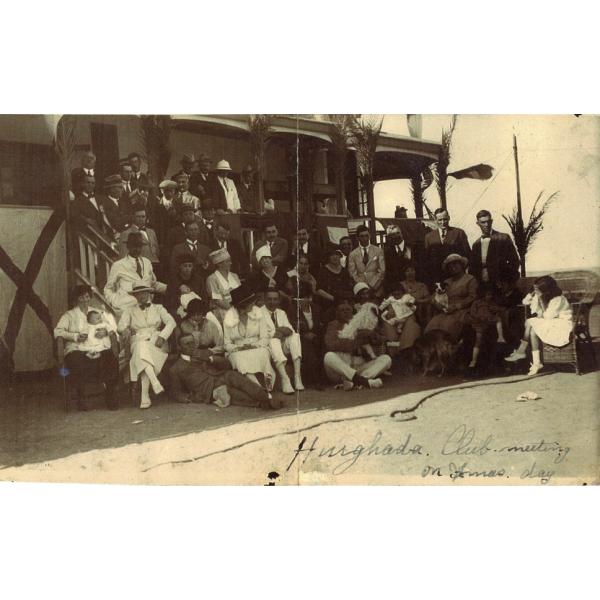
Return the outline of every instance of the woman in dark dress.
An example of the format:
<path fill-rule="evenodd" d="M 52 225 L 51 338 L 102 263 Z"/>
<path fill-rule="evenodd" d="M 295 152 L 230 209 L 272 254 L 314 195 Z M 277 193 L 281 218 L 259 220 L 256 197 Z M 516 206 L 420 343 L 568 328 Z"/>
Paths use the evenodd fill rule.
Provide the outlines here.
<path fill-rule="evenodd" d="M 79 345 L 86 340 L 89 329 L 87 319 L 87 314 L 91 307 L 92 290 L 89 286 L 79 285 L 72 290 L 71 296 L 73 308 L 62 315 L 54 331 L 54 335 L 58 343 L 58 361 L 61 366 L 61 373 L 67 377 L 73 388 L 77 399 L 77 406 L 79 410 L 90 410 L 84 396 L 84 385 L 89 382 L 104 382 L 106 390 L 105 394 L 107 406 L 110 410 L 117 410 L 119 403 L 114 391 L 118 382 L 118 345 L 116 339 L 116 324 L 112 315 L 93 307 L 101 315 L 103 327 L 96 332 L 96 338 L 111 337 L 111 349 L 106 349 L 100 352 L 95 358 L 91 358 L 88 353 L 80 350 Z"/>
<path fill-rule="evenodd" d="M 283 308 L 288 308 L 290 301 L 290 297 L 285 292 L 288 279 L 286 270 L 281 266 L 274 266 L 269 247 L 266 245 L 259 248 L 256 253 L 256 257 L 260 270 L 255 276 L 252 281 L 252 287 L 255 292 L 260 292 L 264 293 L 270 289 L 275 289 L 279 290 L 282 298 Z"/>
<path fill-rule="evenodd" d="M 165 306 L 170 313 L 175 317 L 180 304 L 180 296 L 184 293 L 193 292 L 205 300 L 206 296 L 205 282 L 202 276 L 196 270 L 194 264 L 194 257 L 190 254 L 183 254 L 178 257 L 178 263 L 176 272 L 172 274 L 167 286 L 165 297 Z"/>
<path fill-rule="evenodd" d="M 353 299 L 353 283 L 348 271 L 341 266 L 341 253 L 336 247 L 331 247 L 326 250 L 323 256 L 324 263 L 317 277 L 316 293 L 315 299 L 323 310 L 325 320 L 329 320 L 336 300 L 342 298 L 349 299 Z"/>

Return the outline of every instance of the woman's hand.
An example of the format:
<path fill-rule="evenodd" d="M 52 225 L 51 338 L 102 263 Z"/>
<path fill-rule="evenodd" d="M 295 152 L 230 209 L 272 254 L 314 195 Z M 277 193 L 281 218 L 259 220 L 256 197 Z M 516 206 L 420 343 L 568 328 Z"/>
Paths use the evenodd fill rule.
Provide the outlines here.
<path fill-rule="evenodd" d="M 103 328 L 99 328 L 101 329 L 96 330 L 95 334 L 95 338 L 100 339 L 101 339 L 108 336 L 108 332 L 107 329 Z"/>
<path fill-rule="evenodd" d="M 76 341 L 80 343 L 85 341 L 86 339 L 87 341 L 88 334 L 86 333 L 79 333 L 77 336 L 77 337 Z"/>
<path fill-rule="evenodd" d="M 155 346 L 161 350 L 165 341 L 165 340 L 159 336 L 158 336 L 155 341 Z"/>

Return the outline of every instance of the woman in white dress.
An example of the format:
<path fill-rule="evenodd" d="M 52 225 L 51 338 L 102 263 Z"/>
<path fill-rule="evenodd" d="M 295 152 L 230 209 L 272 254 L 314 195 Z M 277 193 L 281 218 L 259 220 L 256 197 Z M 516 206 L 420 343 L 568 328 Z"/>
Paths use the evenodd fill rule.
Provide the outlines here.
<path fill-rule="evenodd" d="M 269 349 L 269 328 L 262 311 L 255 304 L 256 297 L 252 288 L 246 283 L 231 292 L 233 306 L 227 312 L 223 321 L 224 341 L 225 352 L 233 368 L 257 383 L 256 375 L 260 373 L 264 376 L 266 390 L 271 391 L 275 378 L 275 373 L 271 364 Z"/>
<path fill-rule="evenodd" d="M 145 409 L 151 407 L 151 400 L 149 394 L 150 385 L 157 396 L 165 390 L 158 379 L 168 355 L 168 339 L 176 326 L 175 320 L 162 305 L 152 304 L 153 289 L 145 286 L 135 286 L 131 293 L 137 301 L 137 305 L 126 310 L 119 320 L 118 330 L 124 341 L 130 340 L 131 357 L 130 362 L 130 382 L 141 381 L 141 401 L 140 408 Z"/>
<path fill-rule="evenodd" d="M 232 261 L 227 249 L 219 249 L 210 253 L 209 257 L 212 263 L 215 267 L 215 271 L 207 277 L 206 286 L 208 297 L 211 303 L 211 307 L 213 312 L 222 323 L 225 314 L 231 306 L 231 292 L 241 285 L 238 275 L 230 271 Z"/>
<path fill-rule="evenodd" d="M 526 358 L 526 350 L 531 342 L 532 360 L 529 375 L 535 375 L 543 368 L 540 357 L 540 340 L 544 343 L 557 347 L 562 347 L 569 343 L 573 324 L 572 309 L 567 299 L 563 296 L 562 291 L 555 280 L 549 276 L 543 276 L 534 282 L 533 291 L 522 300 L 523 304 L 529 306 L 533 316 L 526 321 L 524 334 L 520 345 L 506 360 L 510 362 L 515 362 Z"/>

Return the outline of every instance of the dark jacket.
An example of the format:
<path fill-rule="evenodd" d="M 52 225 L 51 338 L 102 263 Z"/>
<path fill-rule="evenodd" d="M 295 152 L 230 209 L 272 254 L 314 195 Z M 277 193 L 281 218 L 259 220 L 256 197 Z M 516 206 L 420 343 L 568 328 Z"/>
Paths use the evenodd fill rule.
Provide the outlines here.
<path fill-rule="evenodd" d="M 456 253 L 467 258 L 470 262 L 471 256 L 471 251 L 466 234 L 461 228 L 449 227 L 444 243 L 441 243 L 440 232 L 436 229 L 426 234 L 425 239 L 425 253 L 426 269 L 429 284 L 442 281 L 445 277 L 442 268 L 442 264 L 445 258 L 452 253 Z"/>
<path fill-rule="evenodd" d="M 516 250 L 510 237 L 508 234 L 492 231 L 486 259 L 486 265 L 488 273 L 489 281 L 493 283 L 504 277 L 517 278 L 519 271 L 519 259 Z M 481 237 L 473 245 L 469 271 L 480 283 L 482 280 L 482 272 L 483 268 L 481 252 Z"/>

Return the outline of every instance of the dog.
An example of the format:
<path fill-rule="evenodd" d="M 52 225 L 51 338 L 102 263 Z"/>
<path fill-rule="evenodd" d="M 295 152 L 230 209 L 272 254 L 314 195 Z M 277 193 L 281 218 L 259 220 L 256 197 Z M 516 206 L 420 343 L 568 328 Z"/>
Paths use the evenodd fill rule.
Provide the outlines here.
<path fill-rule="evenodd" d="M 358 330 L 364 329 L 372 331 L 376 328 L 379 322 L 379 310 L 376 304 L 371 302 L 363 303 L 352 318 L 342 329 L 339 333 L 339 337 L 345 339 L 355 339 Z M 377 357 L 373 348 L 370 344 L 363 344 L 363 350 L 368 358 L 372 360 Z"/>
<path fill-rule="evenodd" d="M 417 339 L 412 348 L 412 363 L 414 367 L 422 366 L 422 376 L 424 377 L 437 371 L 440 378 L 455 366 L 454 359 L 458 348 L 458 344 L 453 344 L 450 336 L 445 331 L 439 330 L 431 330 Z"/>
<path fill-rule="evenodd" d="M 446 291 L 446 284 L 443 282 L 437 282 L 435 285 L 434 302 L 441 306 L 445 313 L 448 308 L 449 302 L 448 295 Z"/>

